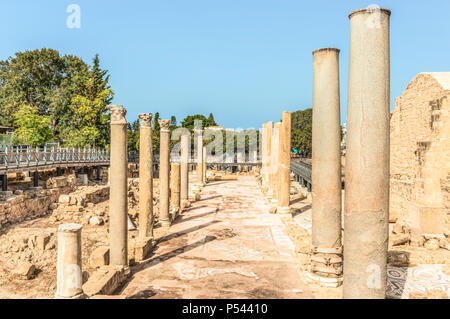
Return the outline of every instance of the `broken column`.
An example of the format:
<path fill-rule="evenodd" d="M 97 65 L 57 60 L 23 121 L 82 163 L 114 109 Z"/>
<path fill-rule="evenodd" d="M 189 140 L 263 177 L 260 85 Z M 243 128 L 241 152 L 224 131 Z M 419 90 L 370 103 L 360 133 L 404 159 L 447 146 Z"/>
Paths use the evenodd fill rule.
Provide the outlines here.
<path fill-rule="evenodd" d="M 389 143 L 390 99 L 390 88 L 389 9 L 367 8 L 354 11 L 349 15 L 350 23 L 350 50 L 346 165 L 345 166 L 345 188 L 344 285 L 343 294 L 344 298 L 386 298 L 386 268 L 388 244 L 389 175 L 389 161 L 390 147 Z"/>
<path fill-rule="evenodd" d="M 341 233 L 341 172 L 340 149 L 341 136 L 340 125 L 339 50 L 334 48 L 324 48 L 313 51 L 313 66 L 314 70 L 313 89 L 312 163 L 312 249 L 311 264 L 312 278 L 322 285 L 336 287 L 342 283 L 342 256 Z"/>
<path fill-rule="evenodd" d="M 170 191 L 171 213 L 172 217 L 171 220 L 173 221 L 179 213 L 181 209 L 180 202 L 180 188 L 181 184 L 180 173 L 180 164 L 178 163 L 171 163 L 170 176 Z"/>
<path fill-rule="evenodd" d="M 127 181 L 127 170 L 128 166 L 127 151 L 127 123 L 125 118 L 126 112 L 124 107 L 120 105 L 109 106 L 111 117 L 110 127 L 111 125 L 110 176 L 111 177 L 110 184 L 110 229 L 109 233 L 110 239 L 110 264 L 117 266 L 128 266 L 128 229 L 127 221 L 128 217 L 127 192 L 128 188 Z"/>
<path fill-rule="evenodd" d="M 189 207 L 189 166 L 190 150 L 189 139 L 189 135 L 181 135 L 181 157 L 180 176 L 181 182 L 180 191 L 181 208 Z"/>
<path fill-rule="evenodd" d="M 153 235 L 153 162 L 152 139 L 152 114 L 147 113 L 145 114 L 139 114 L 140 124 L 139 170 L 139 239 L 136 245 L 135 252 L 135 258 L 139 261 L 145 258 L 151 250 Z"/>
<path fill-rule="evenodd" d="M 278 149 L 279 151 L 278 190 L 278 200 L 277 213 L 282 214 L 290 214 L 290 166 L 291 144 L 291 112 L 282 112 L 282 122 L 279 129 L 279 145 Z"/>
<path fill-rule="evenodd" d="M 57 237 L 57 289 L 55 295 L 55 299 L 80 299 L 84 297 L 82 286 L 82 267 L 81 256 L 82 252 L 81 239 L 81 233 L 82 225 L 70 223 L 71 224 L 62 224 L 58 226 Z"/>
<path fill-rule="evenodd" d="M 169 203 L 169 151 L 170 153 L 169 147 L 170 133 L 169 129 L 170 121 L 168 120 L 159 120 L 160 128 L 160 169 L 159 173 L 160 195 L 160 200 L 159 219 L 162 226 L 170 226 Z"/>

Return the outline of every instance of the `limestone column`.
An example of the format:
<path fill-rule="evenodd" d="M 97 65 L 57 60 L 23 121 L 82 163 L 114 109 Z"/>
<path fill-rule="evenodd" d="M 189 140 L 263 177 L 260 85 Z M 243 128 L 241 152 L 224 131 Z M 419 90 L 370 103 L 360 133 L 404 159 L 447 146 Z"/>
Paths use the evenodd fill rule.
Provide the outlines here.
<path fill-rule="evenodd" d="M 128 266 L 128 237 L 127 219 L 128 217 L 127 208 L 127 168 L 128 164 L 127 155 L 127 123 L 125 118 L 126 112 L 125 108 L 120 105 L 109 106 L 111 117 L 111 146 L 110 171 L 111 175 L 110 186 L 110 229 L 109 233 L 110 239 L 110 264 L 120 266 Z"/>
<path fill-rule="evenodd" d="M 153 162 L 152 139 L 152 128 L 151 124 L 152 120 L 152 114 L 148 113 L 144 114 L 139 114 L 140 122 L 140 136 L 139 159 L 139 238 L 142 240 L 153 237 Z"/>
<path fill-rule="evenodd" d="M 181 182 L 180 196 L 181 202 L 182 207 L 186 207 L 189 206 L 189 160 L 190 154 L 189 135 L 181 135 L 181 165 L 180 170 L 181 170 L 180 174 Z"/>
<path fill-rule="evenodd" d="M 82 224 L 63 224 L 59 225 L 57 233 L 57 289 L 55 295 L 55 299 L 80 299 L 84 297 L 82 286 L 82 265 L 81 258 L 82 254 L 81 237 Z"/>
<path fill-rule="evenodd" d="M 267 166 L 266 168 L 267 162 L 267 157 L 266 159 L 267 153 L 267 130 L 265 122 L 262 126 L 262 130 L 261 137 L 262 140 L 261 145 L 261 182 L 263 189 L 265 188 L 266 184 L 266 174 Z"/>
<path fill-rule="evenodd" d="M 181 184 L 180 171 L 180 164 L 178 163 L 171 163 L 170 176 L 170 198 L 172 210 L 174 212 L 173 217 L 175 217 L 179 212 L 181 207 L 180 202 L 180 188 Z"/>
<path fill-rule="evenodd" d="M 198 179 L 197 183 L 199 188 L 203 187 L 204 186 L 203 181 L 203 139 L 202 130 L 194 130 L 196 131 L 197 139 L 197 179 Z"/>
<path fill-rule="evenodd" d="M 281 123 L 279 122 L 274 125 L 272 137 L 272 141 L 271 164 L 272 178 L 271 182 L 272 196 L 271 201 L 274 205 L 278 206 L 278 188 L 279 174 L 278 176 L 279 170 L 279 134 Z"/>
<path fill-rule="evenodd" d="M 347 147 L 345 175 L 344 260 L 344 285 L 343 294 L 344 298 L 386 298 L 386 268 L 388 244 L 389 177 L 390 134 L 390 56 L 389 39 L 390 11 L 386 9 L 370 8 L 357 10 L 350 14 L 350 49 L 347 136 Z"/>
<path fill-rule="evenodd" d="M 159 219 L 162 226 L 170 226 L 169 203 L 169 148 L 170 133 L 169 128 L 170 120 L 159 120 L 160 128 L 160 170 L 159 174 L 160 196 L 160 200 Z"/>
<path fill-rule="evenodd" d="M 202 157 L 202 166 L 203 164 L 202 173 L 202 180 L 203 184 L 206 184 L 207 180 L 206 178 L 207 168 L 206 151 L 206 146 L 203 146 Z"/>
<path fill-rule="evenodd" d="M 339 49 L 331 48 L 324 48 L 313 51 L 313 67 L 314 71 L 313 88 L 313 116 L 312 139 L 312 258 L 312 273 L 318 276 L 317 280 L 322 280 L 321 284 L 338 286 L 341 284 L 342 268 L 341 221 L 341 178 L 340 145 L 341 136 L 340 127 L 340 99 L 339 76 Z M 324 281 L 321 277 L 329 279 Z"/>
<path fill-rule="evenodd" d="M 266 157 L 267 159 L 266 168 L 267 168 L 266 173 L 267 185 L 266 183 L 267 191 L 267 195 L 270 200 L 273 195 L 272 186 L 272 152 L 273 146 L 272 148 L 273 134 L 273 122 L 266 123 L 267 149 L 267 153 Z"/>
<path fill-rule="evenodd" d="M 277 213 L 282 214 L 290 214 L 290 177 L 291 133 L 291 112 L 282 112 L 282 122 L 279 129 L 279 148 L 278 146 L 279 153 L 278 190 L 278 200 Z"/>

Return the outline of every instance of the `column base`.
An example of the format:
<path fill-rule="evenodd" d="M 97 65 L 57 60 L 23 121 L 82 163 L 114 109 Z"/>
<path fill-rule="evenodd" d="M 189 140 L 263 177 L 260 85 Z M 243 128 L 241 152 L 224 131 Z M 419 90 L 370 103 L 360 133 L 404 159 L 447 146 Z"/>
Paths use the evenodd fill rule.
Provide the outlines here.
<path fill-rule="evenodd" d="M 309 283 L 317 284 L 318 285 L 322 287 L 331 288 L 337 288 L 341 286 L 343 282 L 343 278 L 341 277 L 334 278 L 330 277 L 324 277 L 320 276 L 315 273 L 311 272 L 310 272 L 306 274 L 306 278 Z"/>
<path fill-rule="evenodd" d="M 199 201 L 201 196 L 200 195 L 199 193 L 193 193 L 195 194 L 190 194 L 189 196 L 189 200 L 190 202 L 194 202 Z"/>
<path fill-rule="evenodd" d="M 70 297 L 66 297 L 60 296 L 57 294 L 55 294 L 54 299 L 65 299 L 69 300 L 82 299 L 86 299 L 87 297 L 84 293 L 80 293 L 80 294 Z"/>
<path fill-rule="evenodd" d="M 339 287 L 342 283 L 343 266 L 342 247 L 326 248 L 311 246 L 311 272 L 309 278 L 313 280 L 320 285 L 324 287 Z"/>
<path fill-rule="evenodd" d="M 284 207 L 277 207 L 277 213 L 280 214 L 290 214 L 291 212 L 291 208 L 288 206 Z"/>
<path fill-rule="evenodd" d="M 160 226 L 163 227 L 169 227 L 171 226 L 171 222 L 169 221 L 159 221 Z"/>
<path fill-rule="evenodd" d="M 149 255 L 152 250 L 153 246 L 153 238 L 150 237 L 142 239 L 138 239 L 138 243 L 137 241 L 134 248 L 134 255 L 135 261 L 139 262 L 145 260 Z"/>
<path fill-rule="evenodd" d="M 181 207 L 183 210 L 189 208 L 191 206 L 191 202 L 189 200 L 185 199 L 186 200 L 182 200 L 181 203 Z"/>

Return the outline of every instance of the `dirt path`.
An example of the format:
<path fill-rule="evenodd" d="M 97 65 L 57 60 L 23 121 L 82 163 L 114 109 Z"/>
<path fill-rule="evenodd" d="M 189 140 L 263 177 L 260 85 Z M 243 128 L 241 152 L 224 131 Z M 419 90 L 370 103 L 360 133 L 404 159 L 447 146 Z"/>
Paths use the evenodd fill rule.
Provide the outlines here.
<path fill-rule="evenodd" d="M 158 239 L 157 249 L 147 262 L 134 268 L 131 280 L 122 289 L 121 294 L 131 298 L 313 298 L 313 294 L 300 278 L 295 262 L 294 246 L 284 231 L 285 227 L 279 216 L 268 214 L 269 207 L 254 178 L 250 176 L 244 176 L 235 181 L 221 181 L 209 183 L 202 192 L 202 199 L 194 204 L 192 208 L 181 216 L 164 236 Z"/>

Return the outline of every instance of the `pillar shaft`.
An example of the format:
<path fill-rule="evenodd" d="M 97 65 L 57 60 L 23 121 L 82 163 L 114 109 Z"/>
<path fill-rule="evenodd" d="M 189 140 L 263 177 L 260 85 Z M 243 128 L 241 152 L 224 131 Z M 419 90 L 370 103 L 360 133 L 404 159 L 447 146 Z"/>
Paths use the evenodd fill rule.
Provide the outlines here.
<path fill-rule="evenodd" d="M 264 187 L 266 186 L 267 178 L 266 174 L 267 168 L 267 124 L 264 123 L 262 126 L 262 130 L 261 139 L 262 139 L 261 146 L 261 168 L 262 186 Z"/>
<path fill-rule="evenodd" d="M 202 186 L 203 186 L 203 138 L 202 131 L 200 130 L 196 130 L 197 134 L 197 177 L 198 181 L 197 183 Z"/>
<path fill-rule="evenodd" d="M 128 260 L 127 215 L 127 165 L 127 123 L 125 117 L 126 111 L 123 106 L 117 105 L 109 107 L 111 115 L 111 136 L 110 183 L 110 251 L 110 264 L 115 265 L 128 266 Z"/>
<path fill-rule="evenodd" d="M 172 209 L 180 209 L 180 188 L 181 184 L 180 179 L 180 164 L 178 163 L 171 163 L 170 176 L 170 185 L 171 205 Z"/>
<path fill-rule="evenodd" d="M 148 114 L 139 114 L 140 122 L 140 136 L 139 159 L 139 238 L 142 239 L 153 237 L 153 168 L 152 133 L 152 128 L 151 124 L 152 120 L 152 114 L 146 113 Z"/>
<path fill-rule="evenodd" d="M 278 205 L 278 199 L 279 191 L 278 193 L 279 171 L 279 134 L 281 123 L 279 122 L 274 125 L 272 137 L 272 142 L 271 163 L 272 179 L 271 183 L 272 195 L 272 203 Z"/>
<path fill-rule="evenodd" d="M 187 135 L 182 135 L 181 138 L 181 174 L 180 172 L 181 178 L 181 184 L 180 195 L 181 201 L 188 201 L 189 199 L 189 163 L 190 153 L 189 136 Z"/>
<path fill-rule="evenodd" d="M 285 213 L 290 213 L 290 171 L 291 137 L 291 112 L 282 112 L 282 122 L 279 128 L 279 145 L 278 149 L 279 153 L 279 166 L 278 177 L 279 181 L 278 188 L 278 205 L 277 212 L 282 214 Z"/>
<path fill-rule="evenodd" d="M 202 163 L 203 167 L 202 168 L 202 181 L 204 185 L 206 182 L 207 165 L 206 158 L 206 146 L 203 146 L 202 157 Z"/>
<path fill-rule="evenodd" d="M 390 110 L 390 71 L 389 24 L 390 10 L 375 8 L 357 10 L 350 14 L 350 50 L 347 137 L 347 147 L 345 173 L 345 216 L 344 225 L 345 229 L 344 244 L 344 298 L 386 298 L 386 267 L 388 244 L 389 175 L 389 132 Z"/>
<path fill-rule="evenodd" d="M 272 188 L 273 167 L 272 166 L 272 153 L 273 149 L 272 145 L 273 137 L 273 122 L 268 122 L 267 124 L 266 122 L 267 138 L 267 158 L 266 169 L 267 167 L 266 173 L 267 177 L 268 197 L 272 197 L 273 193 Z"/>
<path fill-rule="evenodd" d="M 169 145 L 170 135 L 169 126 L 170 120 L 159 120 L 160 128 L 160 170 L 159 174 L 160 196 L 160 205 L 159 218 L 161 225 L 166 226 L 170 225 L 169 204 L 169 150 Z"/>
<path fill-rule="evenodd" d="M 340 124 L 340 100 L 339 77 L 339 50 L 334 48 L 324 48 L 313 51 L 313 67 L 314 71 L 313 88 L 312 168 L 312 247 L 317 261 L 312 265 L 312 272 L 325 277 L 341 277 L 342 273 L 341 220 L 341 177 L 340 144 L 341 139 Z M 329 264 L 325 261 L 321 262 L 324 253 L 337 262 Z"/>
<path fill-rule="evenodd" d="M 82 282 L 82 258 L 81 233 L 82 225 L 76 224 L 62 224 L 58 226 L 57 239 L 57 288 L 55 298 L 60 299 L 77 299 L 83 297 Z"/>

